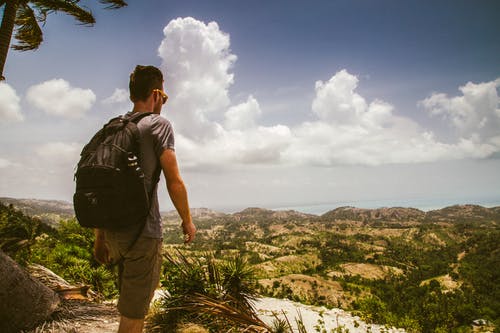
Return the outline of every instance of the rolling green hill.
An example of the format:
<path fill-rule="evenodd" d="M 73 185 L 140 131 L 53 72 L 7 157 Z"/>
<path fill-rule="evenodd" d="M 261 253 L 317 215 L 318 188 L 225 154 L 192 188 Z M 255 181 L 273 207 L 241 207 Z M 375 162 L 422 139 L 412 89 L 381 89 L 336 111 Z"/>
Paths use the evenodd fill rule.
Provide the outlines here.
<path fill-rule="evenodd" d="M 253 265 L 261 294 L 281 298 L 287 298 L 307 304 L 340 307 L 358 314 L 365 320 L 406 328 L 409 332 L 469 332 L 474 320 L 483 319 L 493 327 L 500 327 L 500 207 L 488 208 L 472 205 L 462 205 L 426 212 L 411 208 L 362 209 L 351 207 L 341 207 L 319 216 L 292 211 L 273 211 L 257 208 L 250 208 L 236 214 L 225 214 L 205 209 L 194 210 L 193 214 L 198 230 L 196 243 L 187 248 L 182 245 L 178 217 L 172 212 L 163 214 L 165 249 L 181 248 L 187 256 L 202 257 L 208 252 L 221 259 L 239 253 Z M 43 205 L 37 202 L 30 209 L 30 202 L 22 201 L 24 211 L 29 212 L 58 214 L 51 205 Z M 61 218 L 70 211 L 61 208 Z M 45 211 L 43 207 L 51 207 Z"/>

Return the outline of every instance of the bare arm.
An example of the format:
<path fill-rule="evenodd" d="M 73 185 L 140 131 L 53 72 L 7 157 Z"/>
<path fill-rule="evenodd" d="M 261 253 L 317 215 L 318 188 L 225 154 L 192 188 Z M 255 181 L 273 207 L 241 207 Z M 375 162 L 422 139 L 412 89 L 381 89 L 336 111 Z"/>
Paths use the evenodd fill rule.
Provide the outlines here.
<path fill-rule="evenodd" d="M 195 238 L 196 229 L 192 221 L 189 207 L 187 191 L 184 183 L 180 175 L 175 153 L 176 152 L 170 149 L 165 149 L 160 157 L 160 163 L 165 176 L 168 193 L 174 205 L 182 220 L 182 226 L 185 237 L 185 244 L 190 242 Z"/>

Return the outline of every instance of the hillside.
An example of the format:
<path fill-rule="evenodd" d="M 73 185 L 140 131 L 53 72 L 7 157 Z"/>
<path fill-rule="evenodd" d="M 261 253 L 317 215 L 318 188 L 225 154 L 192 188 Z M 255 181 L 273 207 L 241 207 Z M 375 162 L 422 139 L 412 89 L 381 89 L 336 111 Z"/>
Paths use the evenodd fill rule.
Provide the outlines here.
<path fill-rule="evenodd" d="M 0 202 L 9 205 L 11 204 L 28 216 L 36 217 L 48 224 L 52 226 L 56 225 L 60 219 L 72 218 L 74 214 L 73 204 L 65 201 L 32 199 L 19 199 L 3 197 L 0 197 Z"/>
<path fill-rule="evenodd" d="M 283 222 L 290 221 L 319 221 L 324 222 L 341 221 L 362 222 L 367 223 L 382 222 L 386 223 L 391 222 L 428 222 L 432 223 L 441 222 L 455 222 L 472 221 L 479 222 L 500 221 L 500 206 L 488 208 L 477 205 L 455 205 L 425 212 L 415 208 L 399 207 L 384 207 L 373 209 L 369 209 L 346 206 L 336 208 L 321 215 L 308 214 L 292 210 L 272 210 L 255 207 L 250 207 L 232 214 L 227 214 L 207 208 L 191 208 L 191 213 L 194 220 L 205 221 L 232 221 L 249 222 L 263 220 L 270 220 Z M 0 203 L 11 204 L 27 215 L 40 218 L 41 220 L 52 224 L 60 219 L 70 218 L 74 216 L 74 211 L 72 203 L 66 201 L 56 200 L 26 199 L 0 197 Z M 179 220 L 179 216 L 175 210 L 160 213 L 165 222 L 175 222 Z"/>
<path fill-rule="evenodd" d="M 366 321 L 404 328 L 408 331 L 428 332 L 461 330 L 466 333 L 474 320 L 481 319 L 500 327 L 500 273 L 497 269 L 500 263 L 500 207 L 488 208 L 472 205 L 457 205 L 427 212 L 411 208 L 393 208 L 363 209 L 352 207 L 337 208 L 320 216 L 291 211 L 275 211 L 258 208 L 249 208 L 235 214 L 225 214 L 206 209 L 193 209 L 193 217 L 198 229 L 196 243 L 189 247 L 183 246 L 176 212 L 163 213 L 165 250 L 180 248 L 187 257 L 202 258 L 209 252 L 219 259 L 241 255 L 252 265 L 260 293 L 265 296 L 292 300 L 300 303 L 344 309 L 358 315 Z M 37 201 L 33 201 L 34 208 L 30 208 L 30 201 L 21 201 L 25 210 L 42 214 L 63 207 L 58 204 L 44 206 Z"/>
<path fill-rule="evenodd" d="M 461 205 L 425 212 L 411 208 L 360 209 L 353 207 L 341 207 L 319 216 L 290 212 L 277 212 L 256 208 L 250 208 L 238 213 L 226 215 L 222 218 L 197 221 L 198 233 L 196 244 L 187 252 L 194 257 L 209 250 L 221 257 L 242 254 L 254 267 L 262 295 L 285 298 L 303 303 L 341 308 L 359 314 L 366 320 L 420 332 L 451 331 L 460 327 L 466 331 L 475 319 L 484 318 L 499 325 L 500 305 L 500 274 L 497 268 L 500 261 L 500 209 L 469 205 Z M 179 226 L 172 225 L 165 228 L 165 241 L 172 247 L 178 246 L 180 240 L 174 236 Z"/>

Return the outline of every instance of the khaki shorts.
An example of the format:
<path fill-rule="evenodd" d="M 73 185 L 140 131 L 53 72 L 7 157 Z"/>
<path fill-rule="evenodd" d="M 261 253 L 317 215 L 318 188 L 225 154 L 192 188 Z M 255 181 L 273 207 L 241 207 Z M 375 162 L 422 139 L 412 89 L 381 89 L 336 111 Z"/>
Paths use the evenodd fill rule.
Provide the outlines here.
<path fill-rule="evenodd" d="M 145 237 L 140 236 L 130 249 L 131 245 L 135 240 L 139 231 L 138 229 L 123 232 L 105 231 L 106 242 L 112 263 L 118 264 L 119 272 L 119 299 L 117 307 L 120 314 L 126 317 L 134 319 L 141 319 L 145 317 L 149 309 L 149 305 L 155 290 L 158 287 L 162 258 L 161 252 L 162 248 L 162 239 L 158 239 Z"/>

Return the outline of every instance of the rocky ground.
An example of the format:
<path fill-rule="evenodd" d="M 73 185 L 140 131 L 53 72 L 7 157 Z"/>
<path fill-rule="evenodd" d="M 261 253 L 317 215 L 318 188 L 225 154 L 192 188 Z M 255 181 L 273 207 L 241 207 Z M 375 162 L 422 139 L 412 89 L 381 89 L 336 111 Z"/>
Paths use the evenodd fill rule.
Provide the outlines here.
<path fill-rule="evenodd" d="M 316 332 L 320 328 L 330 332 L 335 329 L 342 328 L 342 332 L 358 333 L 365 332 L 389 332 L 393 333 L 406 332 L 402 329 L 388 328 L 380 325 L 368 324 L 358 317 L 340 309 L 329 309 L 305 305 L 287 300 L 266 297 L 258 299 L 255 303 L 255 307 L 261 319 L 272 327 L 272 322 L 276 316 L 283 319 L 285 314 L 291 324 L 296 328 L 296 319 L 301 319 L 308 332 Z M 54 320 L 43 324 L 31 331 L 24 333 L 112 333 L 117 332 L 119 323 L 119 315 L 116 309 L 116 305 L 111 303 L 99 304 L 83 301 L 64 301 L 63 306 L 53 315 Z M 190 332 L 189 328 L 183 332 Z"/>
<path fill-rule="evenodd" d="M 56 312 L 52 315 L 53 319 L 42 324 L 35 329 L 25 333 L 90 333 L 108 333 L 117 332 L 119 323 L 119 315 L 115 304 L 109 303 L 100 304 L 87 301 L 75 300 L 65 300 Z"/>
<path fill-rule="evenodd" d="M 295 329 L 297 329 L 296 319 L 301 319 L 308 333 L 321 331 L 332 332 L 337 328 L 337 332 L 348 332 L 353 333 L 370 332 L 374 333 L 385 332 L 397 333 L 406 331 L 402 329 L 390 328 L 381 325 L 369 324 L 360 319 L 360 318 L 340 309 L 328 309 L 324 307 L 310 306 L 284 299 L 280 299 L 266 297 L 258 299 L 255 305 L 259 315 L 263 321 L 272 326 L 272 322 L 276 315 L 280 318 L 284 318 L 284 314 Z"/>

